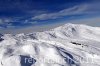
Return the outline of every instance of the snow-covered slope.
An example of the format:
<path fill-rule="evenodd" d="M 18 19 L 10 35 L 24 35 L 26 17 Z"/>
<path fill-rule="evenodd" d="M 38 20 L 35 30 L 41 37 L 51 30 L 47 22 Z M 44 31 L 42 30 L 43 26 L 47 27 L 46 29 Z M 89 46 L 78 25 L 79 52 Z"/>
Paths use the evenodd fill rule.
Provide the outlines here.
<path fill-rule="evenodd" d="M 0 66 L 100 66 L 100 32 L 100 28 L 98 27 L 92 27 L 84 25 L 78 24 L 69 24 L 69 23 L 62 26 L 56 28 L 49 31 L 39 32 L 35 32 L 28 34 L 19 34 L 15 35 L 9 34 L 1 35 L 0 33 Z"/>

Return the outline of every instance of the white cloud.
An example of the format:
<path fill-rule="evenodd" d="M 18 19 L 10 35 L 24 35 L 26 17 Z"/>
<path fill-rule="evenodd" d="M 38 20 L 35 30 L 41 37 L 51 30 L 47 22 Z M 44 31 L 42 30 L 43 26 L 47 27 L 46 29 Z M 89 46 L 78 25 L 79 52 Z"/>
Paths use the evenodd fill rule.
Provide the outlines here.
<path fill-rule="evenodd" d="M 26 20 L 22 23 L 26 24 L 30 23 L 31 24 L 39 23 L 36 21 L 32 21 Z"/>
<path fill-rule="evenodd" d="M 3 22 L 2 18 L 1 20 L 0 18 L 0 24 L 4 23 Z"/>
<path fill-rule="evenodd" d="M 96 16 L 98 17 L 94 17 L 82 19 L 71 20 L 68 22 L 73 23 L 82 24 L 86 24 L 92 26 L 99 26 L 100 28 L 100 16 Z"/>
<path fill-rule="evenodd" d="M 76 6 L 62 10 L 56 13 L 51 13 L 41 14 L 33 17 L 32 19 L 35 20 L 42 20 L 53 19 L 60 18 L 64 16 L 73 15 L 78 14 L 85 13 L 85 11 L 86 11 L 88 6 L 86 5 L 79 5 L 81 6 Z"/>
<path fill-rule="evenodd" d="M 2 24 L 12 22 L 12 20 L 8 18 L 0 18 L 0 24 Z"/>
<path fill-rule="evenodd" d="M 85 14 L 89 15 L 92 14 L 96 14 L 94 15 L 98 14 L 96 15 L 100 14 L 100 8 L 97 6 L 100 6 L 100 3 L 87 3 L 79 5 L 78 5 L 68 8 L 62 10 L 55 13 L 42 13 L 44 14 L 37 15 L 31 18 L 34 20 L 44 20 L 53 19 L 60 18 L 64 16 L 73 15 Z"/>

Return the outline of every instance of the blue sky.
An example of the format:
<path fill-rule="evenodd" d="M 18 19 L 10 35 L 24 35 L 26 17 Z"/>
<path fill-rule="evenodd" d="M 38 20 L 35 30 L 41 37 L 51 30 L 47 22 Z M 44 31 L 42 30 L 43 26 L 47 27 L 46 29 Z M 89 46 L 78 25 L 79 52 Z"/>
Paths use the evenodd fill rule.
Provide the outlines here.
<path fill-rule="evenodd" d="M 22 31 L 23 32 L 27 32 L 27 30 L 34 31 L 40 31 L 46 29 L 50 29 L 51 27 L 55 28 L 54 27 L 67 23 L 73 23 L 86 24 L 94 26 L 100 26 L 100 0 L 0 0 L 0 32 L 2 33 L 6 33 L 15 32 L 16 34 L 16 31 L 13 30 L 17 30 L 17 32 L 18 32 Z"/>

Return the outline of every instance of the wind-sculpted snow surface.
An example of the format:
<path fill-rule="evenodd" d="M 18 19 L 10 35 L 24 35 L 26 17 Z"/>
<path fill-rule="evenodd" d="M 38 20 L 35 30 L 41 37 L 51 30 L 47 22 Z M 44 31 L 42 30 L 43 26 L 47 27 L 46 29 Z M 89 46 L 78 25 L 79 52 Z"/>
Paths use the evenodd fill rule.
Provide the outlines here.
<path fill-rule="evenodd" d="M 0 33 L 0 66 L 100 66 L 100 28 L 98 27 L 92 27 L 84 25 L 78 24 L 65 24 L 65 25 L 58 27 L 49 31 L 40 32 L 36 32 L 28 34 L 19 34 L 15 35 L 9 34 L 1 35 Z"/>

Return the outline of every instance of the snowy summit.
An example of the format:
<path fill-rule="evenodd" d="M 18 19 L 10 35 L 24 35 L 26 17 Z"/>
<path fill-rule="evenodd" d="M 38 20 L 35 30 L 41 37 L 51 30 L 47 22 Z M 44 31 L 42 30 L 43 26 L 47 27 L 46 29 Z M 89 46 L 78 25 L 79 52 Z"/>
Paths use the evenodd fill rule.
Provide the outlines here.
<path fill-rule="evenodd" d="M 93 27 L 85 25 L 79 24 L 71 24 L 69 23 L 64 25 L 48 31 L 40 32 L 35 32 L 28 34 L 16 34 L 18 35 L 7 34 L 1 35 L 0 33 L 0 66 L 100 66 L 100 28 L 98 27 Z"/>

